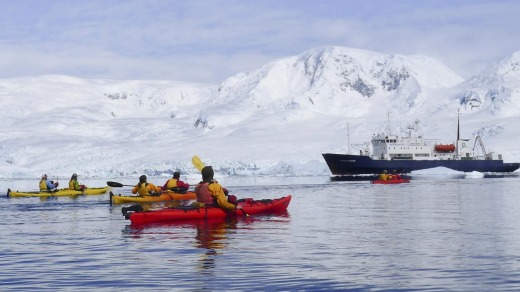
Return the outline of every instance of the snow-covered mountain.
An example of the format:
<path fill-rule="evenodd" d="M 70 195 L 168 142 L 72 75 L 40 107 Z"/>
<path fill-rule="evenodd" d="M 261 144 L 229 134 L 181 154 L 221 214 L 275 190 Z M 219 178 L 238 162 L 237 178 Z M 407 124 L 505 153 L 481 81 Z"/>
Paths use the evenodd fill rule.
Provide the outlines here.
<path fill-rule="evenodd" d="M 425 136 L 452 143 L 455 137 L 457 109 L 462 108 L 461 132 L 470 138 L 476 134 L 483 136 L 487 148 L 502 153 L 506 161 L 520 161 L 520 155 L 516 145 L 520 83 L 519 52 L 465 82 L 460 76 L 436 60 L 425 56 L 390 55 L 343 47 L 325 47 L 311 50 L 267 64 L 260 69 L 230 77 L 220 85 L 187 83 L 174 81 L 136 81 L 90 80 L 54 75 L 0 80 L 0 97 L 2 101 L 0 147 L 0 177 L 38 178 L 42 173 L 67 178 L 73 171 L 83 176 L 106 177 L 169 173 L 178 170 L 185 174 L 197 172 L 191 164 L 191 156 L 198 155 L 207 163 L 214 166 L 221 175 L 329 175 L 328 170 L 321 156 L 322 152 L 346 152 L 348 139 L 353 151 L 364 146 L 372 134 L 386 128 L 389 111 L 392 131 L 403 132 L 410 123 L 420 118 L 420 128 Z"/>
<path fill-rule="evenodd" d="M 520 50 L 498 63 L 490 66 L 481 73 L 475 76 L 464 83 L 460 98 L 461 103 L 467 111 L 481 110 L 488 111 L 498 117 L 518 117 L 520 113 Z"/>
<path fill-rule="evenodd" d="M 439 62 L 429 57 L 417 56 L 387 55 L 363 50 L 339 47 L 329 47 L 307 51 L 297 56 L 280 60 L 266 65 L 256 71 L 240 74 L 230 78 L 221 84 L 216 95 L 200 118 L 205 127 L 224 127 L 240 123 L 254 115 L 283 115 L 288 109 L 292 110 L 296 109 L 317 114 L 341 116 L 345 118 L 365 117 L 376 110 L 374 107 L 387 109 L 391 107 L 406 112 L 422 108 L 438 89 L 450 88 L 464 81 L 461 77 Z M 213 107 L 228 108 L 229 112 L 224 120 L 221 113 L 213 114 Z"/>

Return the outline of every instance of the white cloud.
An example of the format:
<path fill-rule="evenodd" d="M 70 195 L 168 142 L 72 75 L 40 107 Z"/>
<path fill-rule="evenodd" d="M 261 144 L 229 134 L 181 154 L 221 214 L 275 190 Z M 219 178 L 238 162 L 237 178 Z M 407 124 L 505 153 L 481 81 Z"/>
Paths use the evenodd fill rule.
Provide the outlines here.
<path fill-rule="evenodd" d="M 255 2 L 231 1 L 48 1 L 42 2 L 21 0 L 14 2 L 1 2 L 0 8 L 3 12 L 0 35 L 1 78 L 35 75 L 50 73 L 68 74 L 86 78 L 139 79 L 167 79 L 217 83 L 234 74 L 254 69 L 269 61 L 298 53 L 316 47 L 336 45 L 372 50 L 388 53 L 429 55 L 437 58 L 464 76 L 473 74 L 491 61 L 499 60 L 520 48 L 520 39 L 514 37 L 520 28 L 517 16 L 520 12 L 520 5 L 515 1 L 301 1 L 259 1 Z"/>

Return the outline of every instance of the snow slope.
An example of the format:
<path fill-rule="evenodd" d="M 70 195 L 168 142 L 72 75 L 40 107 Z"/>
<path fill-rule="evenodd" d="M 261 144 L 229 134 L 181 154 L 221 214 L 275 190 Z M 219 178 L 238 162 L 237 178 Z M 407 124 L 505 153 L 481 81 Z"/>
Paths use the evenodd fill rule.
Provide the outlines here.
<path fill-rule="evenodd" d="M 520 161 L 518 148 L 519 94 L 520 82 L 519 65 L 520 53 L 516 53 L 466 81 L 443 64 L 427 56 L 388 55 L 364 50 L 340 47 L 326 47 L 311 50 L 267 64 L 255 71 L 242 73 L 229 78 L 219 85 L 189 83 L 173 81 L 144 81 L 88 80 L 67 76 L 50 75 L 0 80 L 0 98 L 3 102 L 0 114 L 0 177 L 37 178 L 43 173 L 66 178 L 73 172 L 89 177 L 108 177 L 169 174 L 178 170 L 184 174 L 197 173 L 190 161 L 193 155 L 199 155 L 204 162 L 214 166 L 220 175 L 328 175 L 329 171 L 320 154 L 324 152 L 347 152 L 349 139 L 353 152 L 365 147 L 372 134 L 385 129 L 389 116 L 392 132 L 403 133 L 408 125 L 418 119 L 421 132 L 428 138 L 440 138 L 442 142 L 451 143 L 455 140 L 457 110 L 461 109 L 461 134 L 469 138 L 481 135 L 488 150 L 502 153 L 506 161 Z"/>

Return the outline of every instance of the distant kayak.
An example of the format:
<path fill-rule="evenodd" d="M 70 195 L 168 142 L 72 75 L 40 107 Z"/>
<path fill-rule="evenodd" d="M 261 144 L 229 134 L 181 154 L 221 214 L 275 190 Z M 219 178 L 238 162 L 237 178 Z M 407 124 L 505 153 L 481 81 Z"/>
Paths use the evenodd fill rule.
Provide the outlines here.
<path fill-rule="evenodd" d="M 165 201 L 178 200 L 192 200 L 196 199 L 196 193 L 189 191 L 185 193 L 177 193 L 168 191 L 155 196 L 151 195 L 147 196 L 129 196 L 115 195 L 110 191 L 110 199 L 112 204 L 137 203 L 161 202 Z"/>
<path fill-rule="evenodd" d="M 83 191 L 79 191 L 67 189 L 60 189 L 52 192 L 48 191 L 34 192 L 26 192 L 12 191 L 8 188 L 7 197 L 39 197 L 62 196 L 66 196 L 89 195 L 99 195 L 104 194 L 111 188 L 107 186 L 108 187 L 88 188 Z"/>
<path fill-rule="evenodd" d="M 408 179 L 391 179 L 389 180 L 374 180 L 370 182 L 373 184 L 395 184 L 406 183 L 410 183 L 410 180 Z"/>
<path fill-rule="evenodd" d="M 243 210 L 235 210 L 227 212 L 218 207 L 206 207 L 200 208 L 191 206 L 168 208 L 158 210 L 144 211 L 130 207 L 121 209 L 126 219 L 130 220 L 132 224 L 141 224 L 167 222 L 183 220 L 189 220 L 213 218 L 223 218 L 229 216 L 245 216 L 263 214 L 267 214 L 286 211 L 291 200 L 291 195 L 275 199 L 254 200 L 253 199 L 239 200 L 238 202 L 243 208 Z"/>

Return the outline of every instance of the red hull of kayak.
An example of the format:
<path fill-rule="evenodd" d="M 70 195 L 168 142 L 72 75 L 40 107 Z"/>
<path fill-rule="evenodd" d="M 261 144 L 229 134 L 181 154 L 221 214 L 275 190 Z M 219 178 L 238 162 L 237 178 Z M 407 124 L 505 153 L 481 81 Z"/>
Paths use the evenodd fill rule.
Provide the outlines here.
<path fill-rule="evenodd" d="M 400 179 L 398 180 L 375 180 L 370 182 L 373 184 L 393 184 L 408 183 L 411 181 L 407 179 Z"/>
<path fill-rule="evenodd" d="M 217 207 L 213 207 L 192 209 L 174 208 L 131 213 L 128 218 L 132 224 L 140 224 L 166 222 L 185 220 L 203 219 L 210 218 L 223 218 L 227 216 L 239 216 L 275 213 L 287 210 L 287 209 L 292 197 L 289 194 L 288 196 L 271 200 L 261 200 L 249 202 L 239 202 L 245 212 L 238 210 L 226 212 Z"/>

